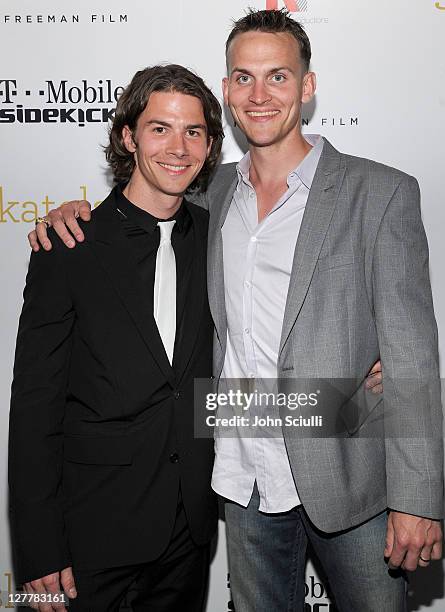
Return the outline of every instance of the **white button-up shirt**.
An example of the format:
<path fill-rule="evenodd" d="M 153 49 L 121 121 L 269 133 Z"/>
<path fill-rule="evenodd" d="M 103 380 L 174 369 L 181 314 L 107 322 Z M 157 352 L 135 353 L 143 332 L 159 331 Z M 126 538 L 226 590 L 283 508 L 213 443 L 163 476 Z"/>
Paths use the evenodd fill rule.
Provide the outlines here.
<path fill-rule="evenodd" d="M 323 147 L 323 138 L 306 135 L 306 139 L 313 147 L 297 168 L 287 176 L 288 189 L 265 218 L 259 224 L 256 193 L 249 179 L 250 155 L 246 154 L 237 166 L 238 184 L 222 229 L 224 268 L 225 298 L 228 325 L 226 354 L 221 378 L 232 379 L 247 378 L 276 379 L 279 346 L 286 302 L 296 243 L 307 199 Z M 216 429 L 215 444 L 216 455 L 212 481 L 212 487 L 217 493 L 246 507 L 250 501 L 255 481 L 260 495 L 260 511 L 271 513 L 287 511 L 300 503 L 282 436 L 274 437 L 245 436 L 241 434 L 230 437 L 219 436 Z"/>

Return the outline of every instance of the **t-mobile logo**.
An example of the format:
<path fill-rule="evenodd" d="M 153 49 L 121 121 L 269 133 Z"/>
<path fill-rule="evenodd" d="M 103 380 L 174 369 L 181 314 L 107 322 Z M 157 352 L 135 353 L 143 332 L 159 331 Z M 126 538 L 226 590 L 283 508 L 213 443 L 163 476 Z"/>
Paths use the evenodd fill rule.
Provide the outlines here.
<path fill-rule="evenodd" d="M 308 7 L 308 0 L 284 0 L 284 4 L 288 11 L 293 12 L 306 12 Z M 266 0 L 266 10 L 278 10 L 278 0 Z"/>

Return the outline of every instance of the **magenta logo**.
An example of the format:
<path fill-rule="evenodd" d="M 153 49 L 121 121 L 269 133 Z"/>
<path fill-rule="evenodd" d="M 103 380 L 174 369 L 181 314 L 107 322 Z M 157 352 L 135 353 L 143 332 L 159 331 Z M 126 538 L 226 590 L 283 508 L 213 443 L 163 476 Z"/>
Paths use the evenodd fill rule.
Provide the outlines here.
<path fill-rule="evenodd" d="M 308 3 L 307 0 L 284 0 L 283 4 L 284 4 L 288 11 L 293 12 L 306 12 Z M 278 10 L 278 0 L 266 0 L 266 10 Z"/>

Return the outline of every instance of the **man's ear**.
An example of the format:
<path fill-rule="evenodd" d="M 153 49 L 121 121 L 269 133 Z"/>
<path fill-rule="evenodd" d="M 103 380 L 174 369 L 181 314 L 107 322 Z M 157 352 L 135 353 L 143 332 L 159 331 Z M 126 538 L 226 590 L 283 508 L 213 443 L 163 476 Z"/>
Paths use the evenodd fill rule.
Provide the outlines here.
<path fill-rule="evenodd" d="M 314 97 L 316 89 L 316 76 L 314 72 L 308 72 L 303 76 L 302 99 L 302 103 L 308 103 Z"/>
<path fill-rule="evenodd" d="M 135 153 L 136 149 L 137 148 L 133 138 L 133 134 L 128 125 L 125 125 L 122 130 L 122 136 L 123 142 L 127 150 L 131 153 Z"/>
<path fill-rule="evenodd" d="M 229 79 L 228 77 L 224 77 L 222 81 L 222 90 L 224 102 L 227 106 L 228 104 L 228 87 Z"/>

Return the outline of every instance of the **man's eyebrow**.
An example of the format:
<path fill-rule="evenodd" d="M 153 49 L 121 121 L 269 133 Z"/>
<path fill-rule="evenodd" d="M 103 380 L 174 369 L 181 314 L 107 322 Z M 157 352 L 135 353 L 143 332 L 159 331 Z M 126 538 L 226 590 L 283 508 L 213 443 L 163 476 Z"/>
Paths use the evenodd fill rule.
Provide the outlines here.
<path fill-rule="evenodd" d="M 274 67 L 270 69 L 267 73 L 270 74 L 282 71 L 287 71 L 292 73 L 294 71 L 288 66 L 277 66 L 279 67 Z M 231 72 L 232 75 L 236 72 L 249 75 L 249 76 L 253 76 L 251 72 L 247 69 L 245 69 L 241 67 L 234 67 Z"/>
<path fill-rule="evenodd" d="M 284 71 L 293 72 L 293 71 L 290 67 L 286 66 L 281 66 L 277 67 L 274 67 L 268 71 L 268 75 L 269 74 L 277 72 L 281 72 Z"/>
<path fill-rule="evenodd" d="M 207 130 L 207 126 L 204 124 L 192 124 L 186 126 L 186 129 L 190 130 L 191 129 L 201 129 L 205 131 Z"/>
<path fill-rule="evenodd" d="M 157 119 L 153 119 L 146 121 L 146 125 L 156 124 L 161 125 L 165 127 L 171 127 L 171 124 L 167 122 Z"/>
<path fill-rule="evenodd" d="M 154 118 L 155 119 L 148 120 L 145 125 L 150 125 L 154 124 L 159 125 L 166 127 L 171 127 L 173 126 L 169 123 L 165 121 Z M 184 128 L 188 130 L 193 129 L 202 129 L 206 131 L 208 127 L 204 124 L 197 123 L 199 124 L 189 124 Z"/>
<path fill-rule="evenodd" d="M 231 72 L 231 74 L 238 72 L 252 76 L 251 72 L 248 70 L 241 67 L 234 67 Z"/>

